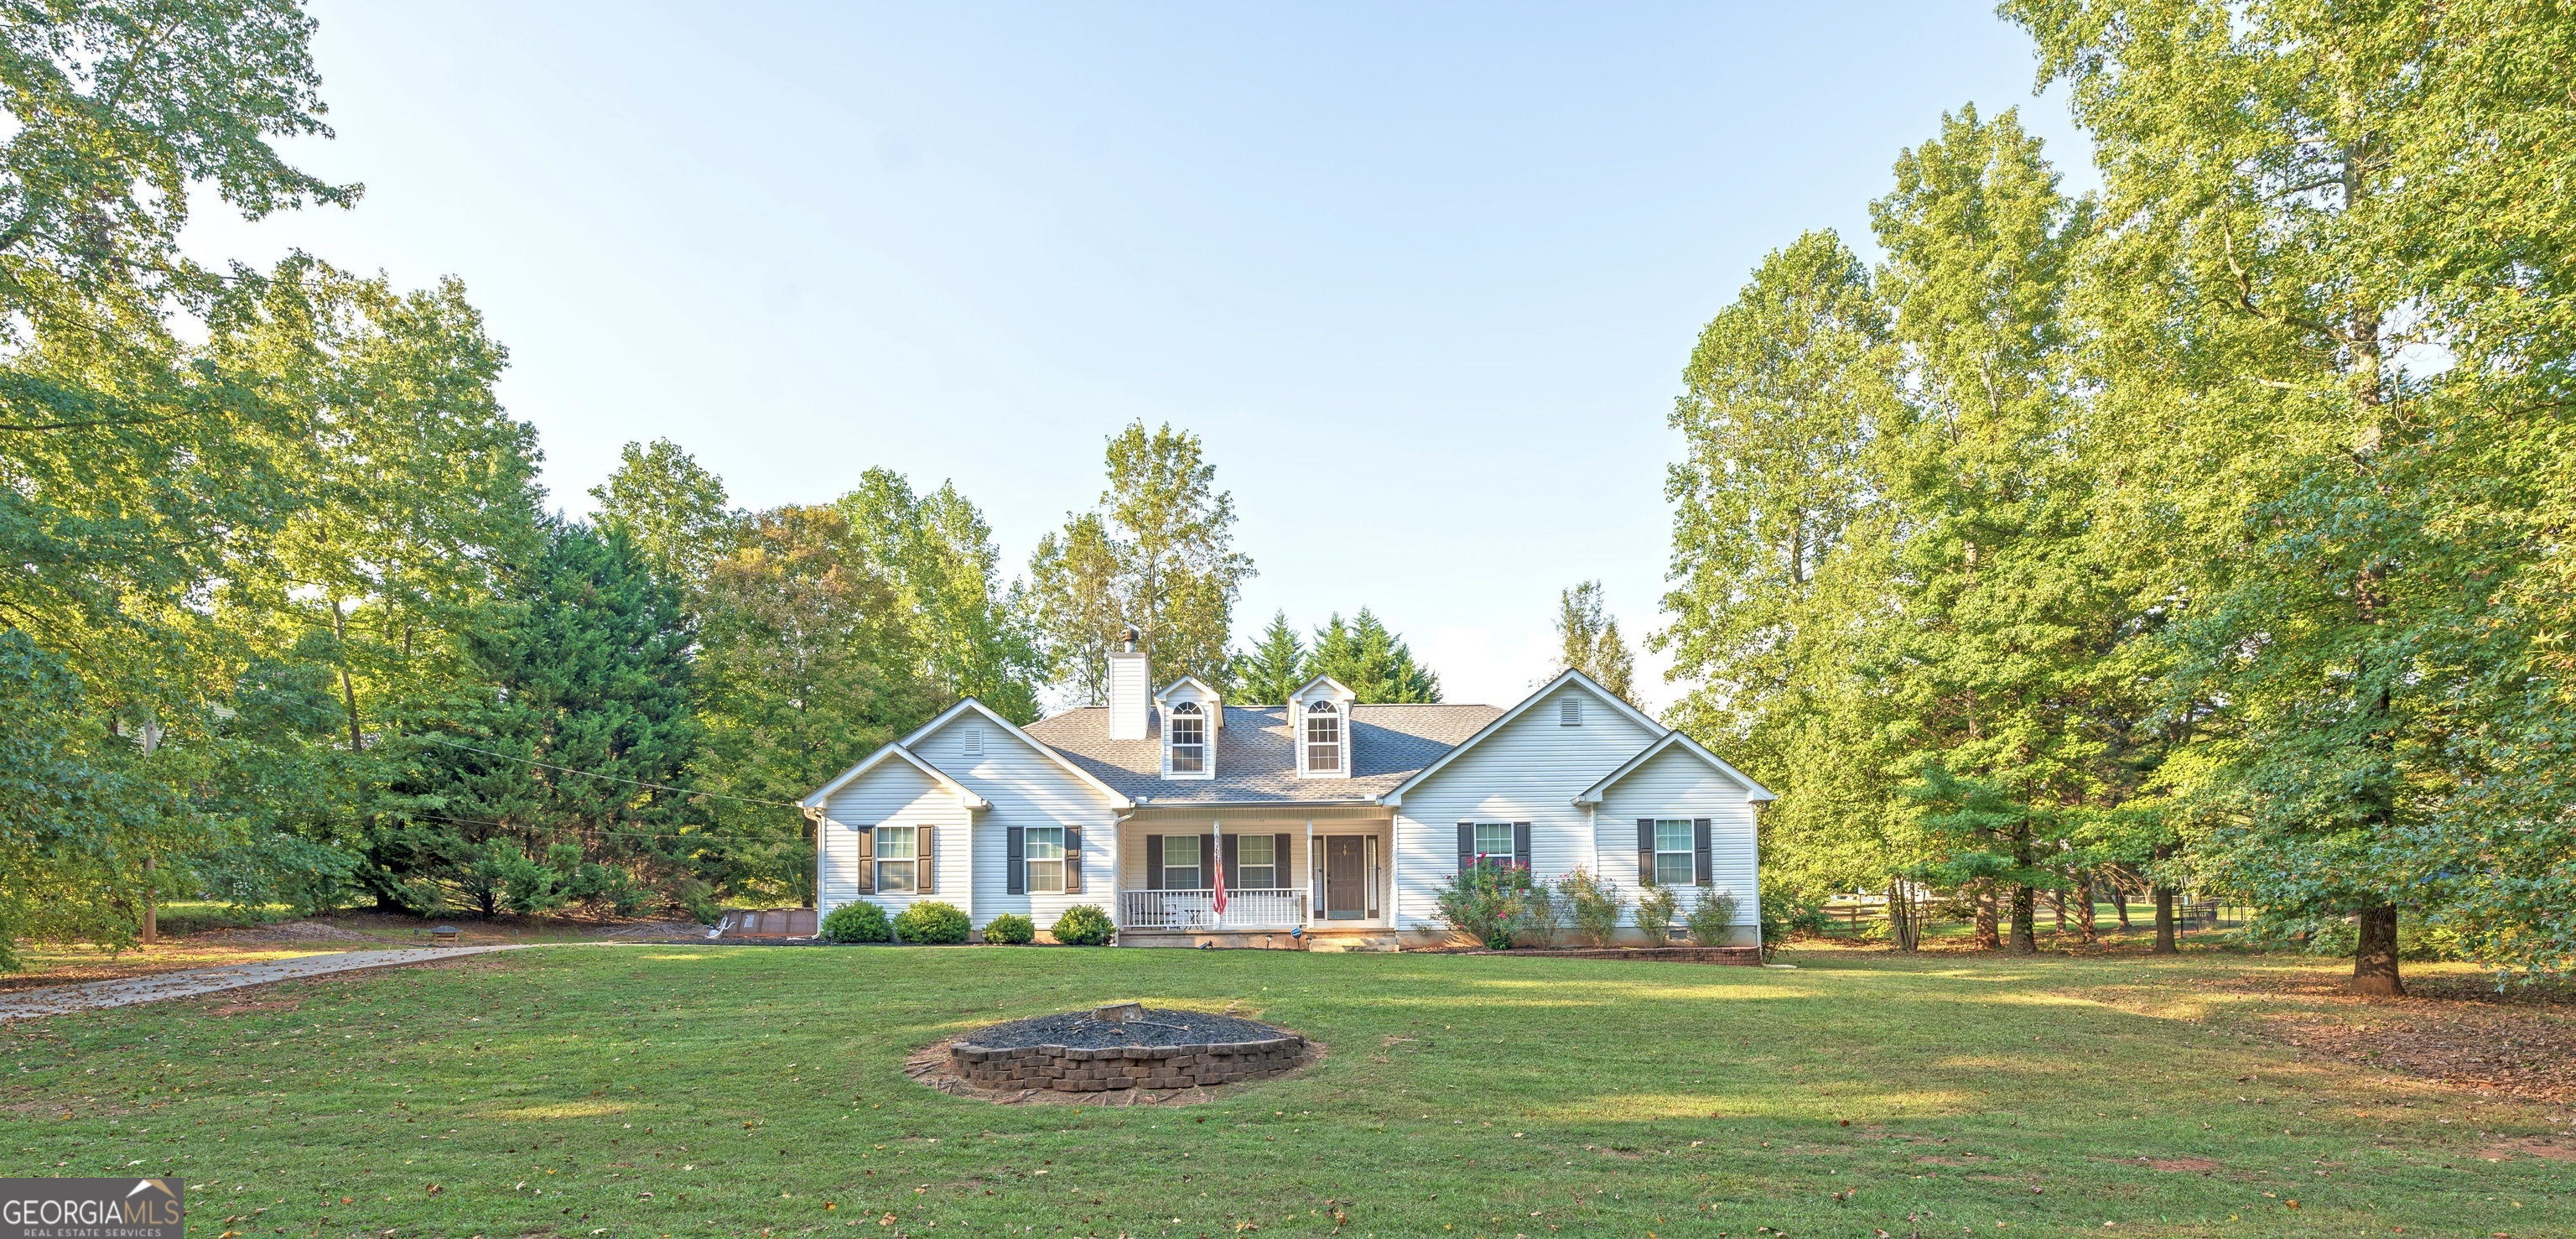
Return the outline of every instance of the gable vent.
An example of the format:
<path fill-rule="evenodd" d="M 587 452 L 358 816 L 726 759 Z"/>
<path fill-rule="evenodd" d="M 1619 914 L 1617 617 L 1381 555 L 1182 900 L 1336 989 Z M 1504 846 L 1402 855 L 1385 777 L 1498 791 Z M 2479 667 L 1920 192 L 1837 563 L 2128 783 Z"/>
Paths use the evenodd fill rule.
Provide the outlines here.
<path fill-rule="evenodd" d="M 979 727 L 971 727 L 963 729 L 962 742 L 963 752 L 968 755 L 981 755 L 983 751 L 983 730 Z"/>
<path fill-rule="evenodd" d="M 1579 699 L 1569 697 L 1561 700 L 1559 705 L 1560 725 L 1566 727 L 1578 727 L 1582 725 L 1582 705 Z"/>

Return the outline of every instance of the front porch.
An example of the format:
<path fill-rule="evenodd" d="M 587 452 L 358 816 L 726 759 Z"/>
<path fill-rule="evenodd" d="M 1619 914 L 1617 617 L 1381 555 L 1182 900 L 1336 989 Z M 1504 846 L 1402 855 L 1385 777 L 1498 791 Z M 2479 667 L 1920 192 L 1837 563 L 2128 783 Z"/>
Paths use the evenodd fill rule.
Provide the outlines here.
<path fill-rule="evenodd" d="M 1275 813 L 1187 811 L 1176 808 L 1146 811 L 1122 825 L 1117 910 L 1121 944 L 1144 946 L 1243 946 L 1294 949 L 1334 949 L 1329 945 L 1382 937 L 1392 944 L 1392 818 L 1387 812 L 1286 817 Z M 1222 868 L 1227 899 L 1222 913 L 1215 906 L 1215 878 Z"/>

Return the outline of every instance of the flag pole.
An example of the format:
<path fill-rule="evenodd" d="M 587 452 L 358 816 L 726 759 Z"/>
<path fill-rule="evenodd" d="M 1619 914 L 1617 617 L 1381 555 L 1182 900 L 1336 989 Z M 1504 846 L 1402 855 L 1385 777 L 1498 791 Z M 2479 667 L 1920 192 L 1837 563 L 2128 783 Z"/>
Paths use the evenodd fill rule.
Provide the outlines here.
<path fill-rule="evenodd" d="M 1208 859 L 1213 872 L 1213 907 L 1220 925 L 1228 903 L 1223 861 L 1223 838 L 1221 821 L 1212 818 L 1212 839 L 1215 855 Z"/>

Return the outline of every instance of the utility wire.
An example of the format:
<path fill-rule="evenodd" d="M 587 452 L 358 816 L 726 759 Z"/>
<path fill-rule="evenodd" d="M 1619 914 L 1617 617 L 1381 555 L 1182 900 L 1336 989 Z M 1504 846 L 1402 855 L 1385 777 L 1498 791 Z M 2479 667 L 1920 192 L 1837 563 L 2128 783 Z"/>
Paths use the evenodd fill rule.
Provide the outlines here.
<path fill-rule="evenodd" d="M 794 802 L 783 802 L 677 787 L 577 769 L 453 742 L 428 733 L 409 733 L 412 737 L 449 747 L 502 759 L 525 762 L 534 766 L 565 773 L 624 783 L 649 789 L 667 791 L 683 795 L 700 796 L 765 806 L 798 809 L 804 807 Z"/>
<path fill-rule="evenodd" d="M 773 841 L 756 837 L 725 835 L 712 832 L 663 832 L 643 831 L 611 826 L 580 826 L 573 829 L 632 838 L 675 839 L 697 840 L 712 843 L 768 842 Z M 522 830 L 530 828 L 526 823 L 516 824 L 475 819 L 464 819 L 441 815 L 398 810 L 394 815 L 413 820 L 488 827 L 505 830 Z"/>

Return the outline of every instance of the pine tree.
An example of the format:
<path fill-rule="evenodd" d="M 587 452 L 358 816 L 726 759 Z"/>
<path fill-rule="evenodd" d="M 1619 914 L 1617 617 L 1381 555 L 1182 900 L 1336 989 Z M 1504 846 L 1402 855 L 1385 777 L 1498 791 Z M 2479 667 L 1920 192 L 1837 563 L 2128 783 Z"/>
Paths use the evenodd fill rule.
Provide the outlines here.
<path fill-rule="evenodd" d="M 1307 663 L 1307 678 L 1327 674 L 1352 690 L 1358 703 L 1436 703 L 1442 700 L 1437 674 L 1417 664 L 1411 652 L 1399 636 L 1390 631 L 1365 607 L 1348 623 L 1336 612 L 1327 624 L 1317 629 Z"/>
<path fill-rule="evenodd" d="M 1293 693 L 1313 677 L 1308 673 L 1305 647 L 1283 611 L 1278 611 L 1263 633 L 1261 641 L 1249 651 L 1236 655 L 1233 664 L 1236 693 L 1248 704 L 1284 704 Z"/>
<path fill-rule="evenodd" d="M 682 794 L 638 785 L 680 786 L 699 734 L 692 706 L 692 632 L 677 593 L 623 534 L 574 523 L 556 523 L 540 556 L 513 572 L 486 620 L 466 638 L 475 665 L 486 679 L 469 704 L 434 729 L 420 728 L 400 742 L 412 774 L 398 787 L 401 823 L 378 833 L 373 854 L 401 898 L 419 907 L 461 896 L 488 917 L 504 909 L 538 912 L 569 892 L 625 896 L 638 878 L 673 876 L 659 858 L 679 852 L 659 845 L 694 817 Z"/>

